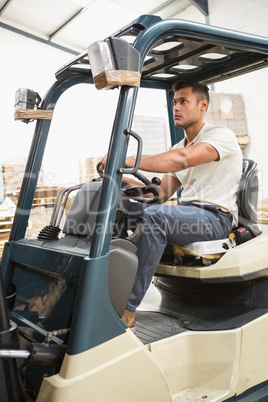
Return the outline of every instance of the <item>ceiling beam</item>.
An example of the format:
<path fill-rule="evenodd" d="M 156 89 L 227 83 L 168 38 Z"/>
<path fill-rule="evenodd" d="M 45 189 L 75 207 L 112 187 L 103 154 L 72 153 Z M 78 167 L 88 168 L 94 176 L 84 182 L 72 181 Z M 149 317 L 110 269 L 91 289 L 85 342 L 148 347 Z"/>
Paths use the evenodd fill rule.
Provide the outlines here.
<path fill-rule="evenodd" d="M 208 4 L 208 0 L 190 0 L 193 5 L 195 5 L 199 10 L 200 11 L 206 16 L 210 15 L 209 14 Z"/>
<path fill-rule="evenodd" d="M 161 4 L 161 5 L 154 9 L 149 12 L 149 14 L 157 15 L 161 17 L 163 19 L 168 19 L 173 17 L 180 12 L 189 6 L 190 4 L 189 0 L 179 0 L 181 1 L 175 0 L 167 0 L 167 1 Z"/>
<path fill-rule="evenodd" d="M 162 19 L 166 19 L 174 17 L 174 16 L 182 11 L 188 7 L 192 4 L 201 12 L 206 16 L 210 15 L 209 14 L 208 7 L 208 0 L 168 0 L 166 1 L 156 8 L 149 12 L 149 14 L 152 14 L 159 15 Z"/>
<path fill-rule="evenodd" d="M 0 22 L 0 28 L 2 28 L 11 31 L 15 33 L 26 37 L 42 43 L 53 47 L 68 53 L 75 55 L 79 55 L 80 53 L 72 49 L 59 45 L 48 40 L 29 33 L 20 29 L 14 27 Z"/>
<path fill-rule="evenodd" d="M 50 40 L 57 34 L 65 28 L 71 23 L 80 15 L 88 9 L 96 0 L 91 0 L 86 6 L 82 8 L 72 16 L 64 23 L 58 28 L 49 36 L 49 40 Z"/>
<path fill-rule="evenodd" d="M 3 13 L 13 0 L 7 0 L 5 4 L 4 4 L 0 10 L 0 15 Z"/>

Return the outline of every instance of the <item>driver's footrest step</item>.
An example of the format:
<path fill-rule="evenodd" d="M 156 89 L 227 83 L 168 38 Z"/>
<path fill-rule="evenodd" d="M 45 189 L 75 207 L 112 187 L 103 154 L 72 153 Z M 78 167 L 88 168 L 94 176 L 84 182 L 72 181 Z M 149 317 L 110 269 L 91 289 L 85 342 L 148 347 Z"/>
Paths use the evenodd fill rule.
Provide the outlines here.
<path fill-rule="evenodd" d="M 182 326 L 179 320 L 175 317 L 163 314 L 159 312 L 141 311 L 136 311 L 136 315 L 135 322 L 136 330 L 135 334 L 144 344 L 148 344 L 177 334 L 186 331 L 186 328 Z"/>
<path fill-rule="evenodd" d="M 220 395 L 216 395 L 216 393 L 211 391 L 205 392 L 207 391 L 201 390 L 190 389 L 176 395 L 172 397 L 172 402 L 202 402 L 206 401 L 206 402 L 219 400 Z"/>

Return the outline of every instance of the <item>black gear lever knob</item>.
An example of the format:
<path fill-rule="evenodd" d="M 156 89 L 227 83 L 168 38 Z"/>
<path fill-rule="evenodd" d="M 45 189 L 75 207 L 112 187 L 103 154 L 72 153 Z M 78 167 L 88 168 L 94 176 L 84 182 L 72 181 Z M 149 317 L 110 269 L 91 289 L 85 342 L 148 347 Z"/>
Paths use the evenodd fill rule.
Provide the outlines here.
<path fill-rule="evenodd" d="M 157 177 L 153 177 L 151 181 L 152 183 L 153 184 L 157 186 L 159 186 L 161 183 L 161 179 Z"/>

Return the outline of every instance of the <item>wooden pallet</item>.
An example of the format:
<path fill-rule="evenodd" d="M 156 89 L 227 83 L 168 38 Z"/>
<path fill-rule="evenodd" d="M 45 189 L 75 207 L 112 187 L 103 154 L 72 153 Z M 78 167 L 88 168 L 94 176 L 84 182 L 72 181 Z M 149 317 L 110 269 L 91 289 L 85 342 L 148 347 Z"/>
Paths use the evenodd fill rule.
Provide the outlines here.
<path fill-rule="evenodd" d="M 54 205 L 56 200 L 56 197 L 44 197 L 40 198 L 34 198 L 32 206 L 33 205 L 34 207 L 39 206 L 43 206 Z"/>
<path fill-rule="evenodd" d="M 51 120 L 53 116 L 53 110 L 49 110 L 31 109 L 15 109 L 14 114 L 14 119 L 17 120 L 21 121 L 30 120 L 43 119 L 47 119 Z"/>
<path fill-rule="evenodd" d="M 62 187 L 56 186 L 41 186 L 37 187 L 34 195 L 33 204 L 34 207 L 41 206 L 47 206 L 54 205 L 56 200 L 57 195 L 60 190 L 62 190 Z"/>
<path fill-rule="evenodd" d="M 4 221 L 1 218 L 0 223 L 0 256 L 1 258 L 4 247 L 5 242 L 9 240 L 10 233 L 12 225 L 13 219 Z"/>

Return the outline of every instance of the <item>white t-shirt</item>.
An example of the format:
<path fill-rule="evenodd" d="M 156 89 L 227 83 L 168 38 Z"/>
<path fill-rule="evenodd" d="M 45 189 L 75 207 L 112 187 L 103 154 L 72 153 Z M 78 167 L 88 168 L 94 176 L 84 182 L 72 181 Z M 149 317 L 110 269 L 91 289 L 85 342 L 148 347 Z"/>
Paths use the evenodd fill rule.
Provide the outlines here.
<path fill-rule="evenodd" d="M 182 190 L 180 202 L 192 202 L 202 204 L 211 204 L 224 211 L 232 212 L 233 220 L 233 225 L 236 226 L 238 222 L 237 192 L 242 172 L 242 154 L 238 142 L 234 133 L 227 127 L 220 125 L 213 125 L 206 123 L 189 146 L 199 143 L 204 142 L 211 144 L 217 151 L 219 155 L 219 160 L 206 163 L 174 173 L 182 185 Z M 173 149 L 184 148 L 185 144 L 185 139 L 174 145 Z"/>

